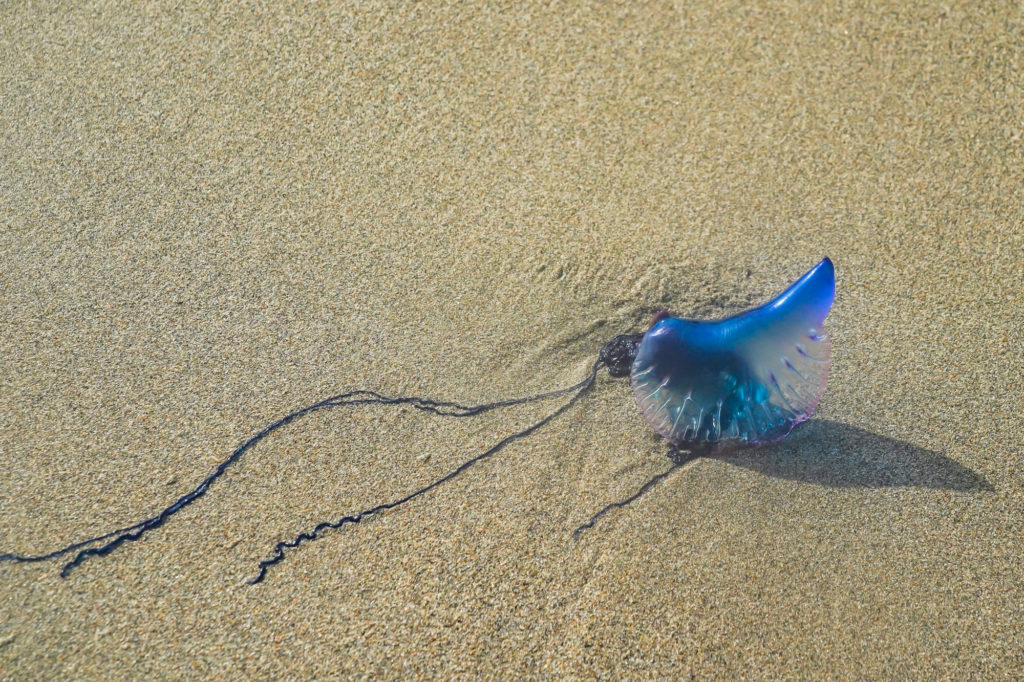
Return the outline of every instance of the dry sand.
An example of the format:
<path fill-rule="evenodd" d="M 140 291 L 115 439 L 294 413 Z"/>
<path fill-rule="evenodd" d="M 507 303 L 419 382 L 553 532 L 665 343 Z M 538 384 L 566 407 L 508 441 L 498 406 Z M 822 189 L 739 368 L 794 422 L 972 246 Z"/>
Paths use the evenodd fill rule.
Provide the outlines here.
<path fill-rule="evenodd" d="M 60 563 L 0 564 L 0 678 L 358 677 L 612 677 L 1016 677 L 1024 666 L 1024 422 L 1024 18 L 1018 3 L 729 4 L 523 7 L 277 5 L 268 10 L 215 2 L 200 6 L 14 2 L 0 8 L 0 551 L 37 552 L 137 521 L 189 490 L 237 445 L 276 417 L 338 391 L 358 387 L 473 402 L 531 393 L 577 382 L 612 335 L 639 329 L 662 306 L 684 315 L 720 316 L 772 296 L 826 254 L 837 266 L 833 374 L 818 417 L 772 448 L 690 463 L 573 543 L 572 530 L 602 505 L 627 495 L 668 465 L 664 446 L 643 422 L 626 383 L 603 374 L 589 395 L 549 426 L 416 502 L 300 548 L 255 588 L 245 584 L 277 540 L 416 488 L 554 408 L 557 400 L 455 421 L 378 407 L 320 412 L 279 431 L 251 451 L 198 501 L 153 533 L 60 579 Z"/>

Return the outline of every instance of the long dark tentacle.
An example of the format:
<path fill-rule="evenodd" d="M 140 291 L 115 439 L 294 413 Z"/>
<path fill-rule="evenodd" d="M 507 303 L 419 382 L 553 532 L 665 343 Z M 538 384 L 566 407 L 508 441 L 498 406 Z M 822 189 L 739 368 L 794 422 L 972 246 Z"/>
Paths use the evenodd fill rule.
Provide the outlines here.
<path fill-rule="evenodd" d="M 600 518 L 613 509 L 620 508 L 627 506 L 644 495 L 653 487 L 673 473 L 678 468 L 699 455 L 691 454 L 683 456 L 676 450 L 670 456 L 673 463 L 667 470 L 654 476 L 647 481 L 633 494 L 623 499 L 608 504 L 593 515 L 573 532 L 573 539 L 578 540 L 582 533 L 593 527 Z"/>
<path fill-rule="evenodd" d="M 371 404 L 408 405 L 419 410 L 439 415 L 459 418 L 472 416 L 498 408 L 542 400 L 581 390 L 594 382 L 594 372 L 590 376 L 571 386 L 556 390 L 522 397 L 474 405 L 469 405 L 414 396 L 386 396 L 373 391 L 357 390 L 330 397 L 295 411 L 266 426 L 239 446 L 193 489 L 156 514 L 137 523 L 73 543 L 47 553 L 35 555 L 23 555 L 12 553 L 0 554 L 0 561 L 35 562 L 57 558 L 72 552 L 79 552 L 62 568 L 61 576 L 66 577 L 73 569 L 92 556 L 105 556 L 125 543 L 139 540 L 144 534 L 161 526 L 172 516 L 204 495 L 215 481 L 246 452 L 274 431 L 312 412 L 335 407 Z M 102 542 L 99 546 L 89 547 Z"/>
<path fill-rule="evenodd" d="M 340 528 L 349 523 L 356 523 L 381 512 L 398 507 L 454 479 L 476 464 L 491 457 L 511 443 L 527 436 L 550 422 L 569 409 L 576 401 L 580 399 L 593 384 L 602 361 L 598 360 L 587 377 L 569 390 L 578 390 L 570 400 L 553 412 L 530 426 L 506 437 L 484 452 L 466 461 L 450 472 L 428 484 L 394 501 L 383 503 L 357 513 L 341 517 L 335 521 L 322 522 L 309 531 L 300 534 L 288 541 L 281 541 L 276 544 L 271 556 L 259 562 L 257 575 L 248 583 L 254 585 L 263 581 L 271 567 L 285 559 L 286 555 L 285 550 L 299 547 L 303 543 L 316 540 L 324 531 Z"/>

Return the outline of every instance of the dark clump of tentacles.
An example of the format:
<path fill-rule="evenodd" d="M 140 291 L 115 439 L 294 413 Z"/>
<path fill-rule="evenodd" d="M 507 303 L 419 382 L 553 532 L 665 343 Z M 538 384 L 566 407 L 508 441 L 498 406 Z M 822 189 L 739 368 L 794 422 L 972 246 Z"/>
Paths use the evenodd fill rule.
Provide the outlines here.
<path fill-rule="evenodd" d="M 34 555 L 0 554 L 0 561 L 39 562 L 74 554 L 63 566 L 60 576 L 67 577 L 71 571 L 90 558 L 106 556 L 125 543 L 138 541 L 147 533 L 161 527 L 174 515 L 206 494 L 214 482 L 244 454 L 273 432 L 311 413 L 331 408 L 364 405 L 406 405 L 438 416 L 460 418 L 471 417 L 491 410 L 572 394 L 570 399 L 545 417 L 529 426 L 502 439 L 485 451 L 469 459 L 436 480 L 404 496 L 334 520 L 325 521 L 289 540 L 276 543 L 271 555 L 259 562 L 257 572 L 250 584 L 261 583 L 270 568 L 285 559 L 286 551 L 318 538 L 323 533 L 400 506 L 454 479 L 476 464 L 493 456 L 510 444 L 531 434 L 564 413 L 592 387 L 601 368 L 605 366 L 613 377 L 627 376 L 642 334 L 619 335 L 604 346 L 587 376 L 574 385 L 548 392 L 476 405 L 468 405 L 413 396 L 387 396 L 373 391 L 355 390 L 330 397 L 297 410 L 269 424 L 240 445 L 194 488 L 151 517 L 101 535 L 85 539 L 46 553 Z M 575 535 L 590 527 L 611 508 L 628 504 L 680 465 L 680 460 L 669 471 L 654 478 L 631 498 L 607 506 L 578 528 Z"/>
<path fill-rule="evenodd" d="M 607 367 L 610 375 L 617 378 L 629 375 L 632 364 L 637 354 L 643 333 L 617 335 L 602 348 L 599 354 L 599 361 Z"/>

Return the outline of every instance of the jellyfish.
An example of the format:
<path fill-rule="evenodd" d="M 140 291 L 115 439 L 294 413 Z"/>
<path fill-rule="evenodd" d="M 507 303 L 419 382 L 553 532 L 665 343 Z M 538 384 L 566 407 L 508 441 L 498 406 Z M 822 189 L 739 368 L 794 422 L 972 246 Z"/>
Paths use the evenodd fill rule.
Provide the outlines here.
<path fill-rule="evenodd" d="M 832 262 L 826 258 L 773 300 L 761 306 L 718 321 L 687 320 L 659 312 L 640 344 L 629 374 L 632 390 L 647 422 L 672 445 L 716 451 L 777 441 L 813 414 L 825 390 L 829 370 L 830 342 L 822 327 L 834 298 L 834 272 Z"/>
<path fill-rule="evenodd" d="M 666 440 L 672 467 L 649 480 L 633 495 L 605 506 L 574 531 L 575 539 L 611 510 L 631 503 L 690 459 L 778 441 L 812 416 L 824 392 L 828 376 L 831 343 L 822 327 L 834 298 L 834 268 L 827 257 L 778 296 L 763 305 L 725 319 L 710 321 L 683 319 L 663 311 L 656 316 L 646 333 L 620 334 L 603 346 L 586 377 L 573 385 L 551 391 L 475 405 L 411 396 L 389 396 L 369 390 L 354 390 L 323 399 L 275 420 L 242 443 L 197 485 L 156 514 L 135 523 L 40 554 L 0 553 L 0 561 L 39 562 L 68 557 L 59 573 L 64 577 L 90 558 L 103 557 L 161 527 L 177 513 L 202 498 L 231 465 L 267 436 L 311 413 L 327 409 L 374 404 L 411 407 L 440 417 L 469 418 L 498 408 L 569 396 L 563 404 L 532 425 L 509 435 L 432 482 L 405 495 L 358 512 L 329 519 L 276 544 L 268 556 L 259 562 L 250 584 L 257 584 L 293 550 L 329 532 L 411 502 L 447 483 L 564 414 L 592 388 L 602 367 L 615 378 L 627 376 L 641 412 L 649 425 Z"/>

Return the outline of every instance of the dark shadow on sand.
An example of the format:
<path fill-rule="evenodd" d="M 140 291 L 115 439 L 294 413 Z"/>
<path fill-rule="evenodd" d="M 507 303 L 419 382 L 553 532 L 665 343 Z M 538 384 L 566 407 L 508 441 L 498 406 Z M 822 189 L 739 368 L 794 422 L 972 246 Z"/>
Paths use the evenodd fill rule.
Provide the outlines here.
<path fill-rule="evenodd" d="M 993 491 L 994 487 L 981 475 L 938 452 L 919 447 L 906 442 L 873 433 L 855 426 L 827 420 L 814 419 L 799 426 L 783 441 L 761 448 L 739 451 L 720 456 L 722 460 L 769 476 L 818 484 L 833 487 L 913 487 L 962 491 Z"/>
<path fill-rule="evenodd" d="M 711 457 L 770 476 L 833 487 L 863 487 L 867 488 L 912 487 L 970 492 L 993 491 L 994 487 L 981 475 L 942 454 L 853 426 L 828 420 L 812 420 L 799 426 L 784 440 L 771 445 L 718 455 L 695 451 L 670 449 L 667 454 L 672 463 L 666 470 L 650 478 L 631 495 L 606 505 L 575 530 L 573 537 L 577 539 L 611 511 L 628 507 L 686 463 L 700 457 Z"/>

